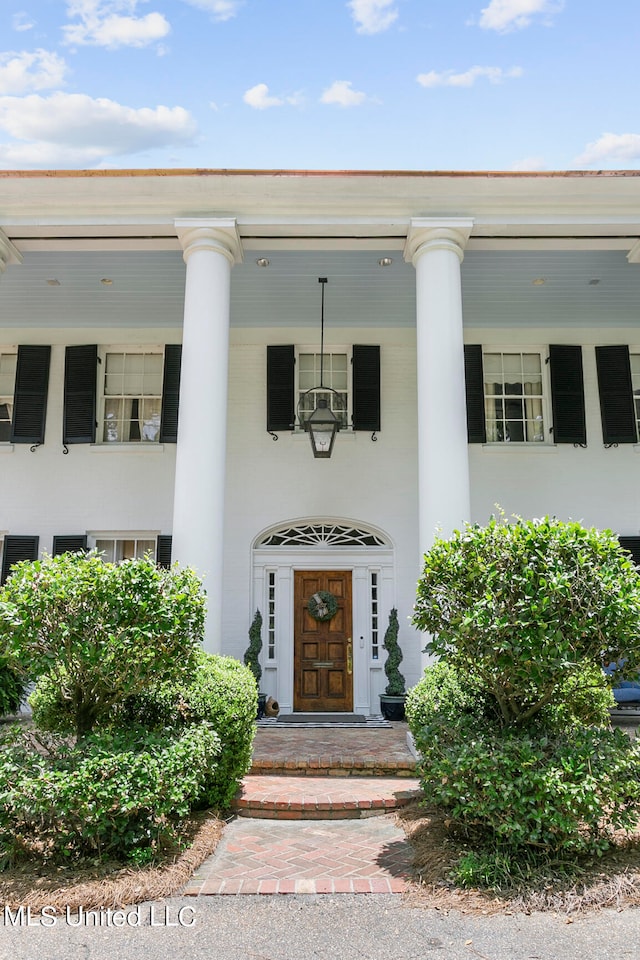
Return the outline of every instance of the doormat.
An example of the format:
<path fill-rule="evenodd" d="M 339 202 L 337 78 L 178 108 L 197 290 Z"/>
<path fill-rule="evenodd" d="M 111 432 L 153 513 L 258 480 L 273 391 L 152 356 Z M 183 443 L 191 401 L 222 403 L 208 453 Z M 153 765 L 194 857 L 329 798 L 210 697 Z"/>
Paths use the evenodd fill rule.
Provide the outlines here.
<path fill-rule="evenodd" d="M 392 724 L 380 715 L 367 717 L 363 715 L 338 713 L 298 713 L 281 715 L 276 718 L 264 718 L 258 721 L 258 727 L 283 727 L 287 725 L 299 728 L 343 728 L 360 729 L 391 728 Z"/>

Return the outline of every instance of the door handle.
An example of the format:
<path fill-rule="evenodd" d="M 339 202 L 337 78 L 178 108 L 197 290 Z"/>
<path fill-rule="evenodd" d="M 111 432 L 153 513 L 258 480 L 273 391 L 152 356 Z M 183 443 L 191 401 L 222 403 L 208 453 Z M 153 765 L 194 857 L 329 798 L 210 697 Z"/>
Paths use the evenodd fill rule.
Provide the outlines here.
<path fill-rule="evenodd" d="M 348 639 L 347 646 L 346 658 L 347 668 L 347 674 L 350 675 L 353 673 L 353 647 L 351 638 Z"/>

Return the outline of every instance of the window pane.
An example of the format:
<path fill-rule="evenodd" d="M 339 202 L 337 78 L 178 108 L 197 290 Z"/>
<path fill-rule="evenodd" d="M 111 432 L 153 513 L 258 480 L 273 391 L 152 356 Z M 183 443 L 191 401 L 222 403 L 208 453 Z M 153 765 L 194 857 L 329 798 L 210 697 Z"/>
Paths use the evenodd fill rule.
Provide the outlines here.
<path fill-rule="evenodd" d="M 106 562 L 114 562 L 114 554 L 115 542 L 112 540 L 96 540 L 96 550 L 103 555 L 103 560 Z"/>
<path fill-rule="evenodd" d="M 501 354 L 493 353 L 483 355 L 485 390 L 485 416 L 488 442 L 539 442 L 544 439 L 544 429 L 542 399 L 543 391 L 541 358 L 538 353 L 512 353 Z M 496 399 L 501 396 L 505 397 L 504 401 Z"/>

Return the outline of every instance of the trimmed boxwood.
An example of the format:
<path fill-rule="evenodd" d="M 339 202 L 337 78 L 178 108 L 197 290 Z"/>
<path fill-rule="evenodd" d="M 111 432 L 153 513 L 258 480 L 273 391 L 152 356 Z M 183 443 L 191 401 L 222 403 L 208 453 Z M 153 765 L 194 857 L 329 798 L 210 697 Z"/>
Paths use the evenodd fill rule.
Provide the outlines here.
<path fill-rule="evenodd" d="M 10 864 L 21 850 L 37 850 L 39 856 L 92 857 L 127 859 L 144 850 L 153 853 L 174 836 L 174 828 L 193 808 L 201 804 L 220 754 L 220 739 L 210 725 L 204 723 L 175 734 L 152 734 L 144 730 L 92 733 L 74 747 L 58 749 L 51 753 L 36 750 L 29 738 L 17 733 L 4 744 L 0 761 L 0 865 Z"/>

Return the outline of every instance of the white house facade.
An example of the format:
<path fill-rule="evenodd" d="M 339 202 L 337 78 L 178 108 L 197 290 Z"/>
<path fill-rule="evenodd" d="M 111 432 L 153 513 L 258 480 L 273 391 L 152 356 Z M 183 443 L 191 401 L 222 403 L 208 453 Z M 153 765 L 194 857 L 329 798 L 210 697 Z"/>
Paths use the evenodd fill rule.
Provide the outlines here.
<path fill-rule="evenodd" d="M 164 171 L 0 172 L 0 555 L 4 579 L 13 561 L 92 546 L 114 559 L 153 552 L 159 562 L 189 563 L 203 576 L 208 598 L 206 648 L 242 658 L 255 609 L 263 615 L 262 690 L 278 699 L 282 711 L 379 712 L 378 694 L 385 688 L 383 639 L 391 608 L 398 609 L 404 674 L 410 684 L 421 676 L 423 639 L 409 624 L 422 555 L 438 531 L 447 534 L 467 520 L 483 522 L 497 510 L 528 517 L 548 514 L 614 530 L 640 560 L 640 176 L 638 172 L 517 174 Z M 314 457 L 305 420 L 322 400 L 340 424 L 330 457 Z M 315 619 L 309 601 L 326 592 L 333 599 L 332 617 Z"/>

